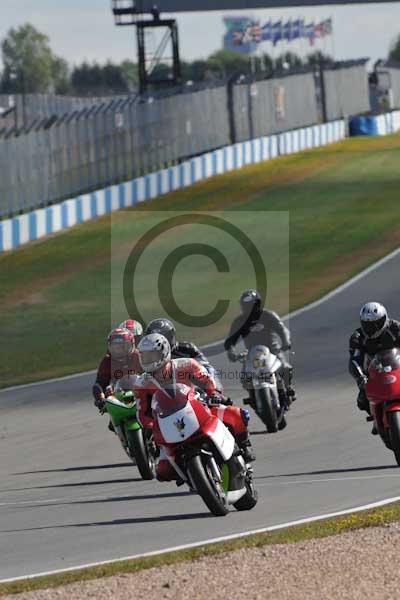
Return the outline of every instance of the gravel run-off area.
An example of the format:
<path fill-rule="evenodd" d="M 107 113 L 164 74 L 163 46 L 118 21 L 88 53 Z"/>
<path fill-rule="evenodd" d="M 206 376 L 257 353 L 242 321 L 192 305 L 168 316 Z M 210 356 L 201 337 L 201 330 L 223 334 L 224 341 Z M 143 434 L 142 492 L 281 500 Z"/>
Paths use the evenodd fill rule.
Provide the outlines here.
<path fill-rule="evenodd" d="M 399 568 L 400 546 L 400 523 L 394 523 L 386 526 L 369 528 L 322 539 L 315 539 L 302 542 L 247 549 L 203 558 L 193 562 L 185 562 L 174 565 L 84 582 L 71 584 L 62 587 L 7 596 L 8 600 L 81 600 L 86 598 L 122 600 L 141 598 L 148 600 L 233 600 L 239 598 L 247 600 L 390 600 L 400 600 Z"/>

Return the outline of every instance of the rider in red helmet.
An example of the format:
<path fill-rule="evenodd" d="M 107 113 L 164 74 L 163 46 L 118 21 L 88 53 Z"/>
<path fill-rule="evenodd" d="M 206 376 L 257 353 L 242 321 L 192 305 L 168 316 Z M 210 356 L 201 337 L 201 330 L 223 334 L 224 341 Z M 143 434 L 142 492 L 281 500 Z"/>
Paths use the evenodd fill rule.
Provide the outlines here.
<path fill-rule="evenodd" d="M 143 335 L 143 328 L 142 324 L 138 321 L 133 319 L 128 319 L 124 321 L 117 327 L 124 329 L 126 329 L 132 332 L 134 336 L 136 345 L 139 343 Z"/>
<path fill-rule="evenodd" d="M 127 329 L 117 328 L 112 330 L 108 336 L 108 352 L 103 358 L 99 366 L 95 383 L 93 386 L 92 391 L 95 400 L 95 404 L 101 411 L 104 407 L 106 394 L 116 383 L 119 379 L 132 378 L 132 388 L 135 375 L 141 374 L 143 370 L 140 364 L 138 352 L 135 345 L 135 338 L 132 332 Z"/>

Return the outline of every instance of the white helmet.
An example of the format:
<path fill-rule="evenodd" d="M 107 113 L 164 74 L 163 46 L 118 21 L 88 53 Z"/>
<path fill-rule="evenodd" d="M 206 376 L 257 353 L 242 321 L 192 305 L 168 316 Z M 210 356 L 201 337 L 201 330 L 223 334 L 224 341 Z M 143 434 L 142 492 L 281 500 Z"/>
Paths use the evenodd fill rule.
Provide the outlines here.
<path fill-rule="evenodd" d="M 171 347 L 166 337 L 161 334 L 156 333 L 150 334 L 143 337 L 138 346 L 140 364 L 145 372 L 152 373 L 162 368 L 171 358 Z"/>
<path fill-rule="evenodd" d="M 388 317 L 386 309 L 382 304 L 375 302 L 369 302 L 362 307 L 360 314 L 361 329 L 366 337 L 372 339 L 379 337 L 385 330 L 388 324 Z"/>

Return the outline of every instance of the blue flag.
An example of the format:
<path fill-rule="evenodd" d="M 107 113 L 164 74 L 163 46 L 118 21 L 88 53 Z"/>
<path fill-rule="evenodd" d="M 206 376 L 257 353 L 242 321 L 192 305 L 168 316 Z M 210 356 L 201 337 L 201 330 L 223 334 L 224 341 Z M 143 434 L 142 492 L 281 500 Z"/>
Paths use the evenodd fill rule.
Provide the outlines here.
<path fill-rule="evenodd" d="M 292 22 L 290 18 L 283 26 L 283 39 L 289 41 L 291 41 L 292 37 Z"/>
<path fill-rule="evenodd" d="M 261 34 L 261 39 L 264 41 L 270 41 L 273 39 L 272 34 L 272 26 L 271 21 L 269 21 L 262 27 Z"/>
<path fill-rule="evenodd" d="M 282 21 L 278 21 L 272 25 L 272 41 L 274 46 L 280 41 L 283 39 L 283 32 Z"/>
<path fill-rule="evenodd" d="M 302 37 L 302 35 L 303 23 L 301 19 L 297 19 L 292 22 L 291 37 L 292 40 L 298 39 Z"/>

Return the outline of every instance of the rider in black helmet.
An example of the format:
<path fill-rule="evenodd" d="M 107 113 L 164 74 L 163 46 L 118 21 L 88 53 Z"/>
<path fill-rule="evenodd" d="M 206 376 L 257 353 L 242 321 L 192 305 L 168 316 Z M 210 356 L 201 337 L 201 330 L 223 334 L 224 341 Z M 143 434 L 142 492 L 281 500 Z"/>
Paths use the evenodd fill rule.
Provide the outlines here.
<path fill-rule="evenodd" d="M 232 323 L 229 335 L 225 341 L 224 346 L 228 354 L 228 358 L 233 362 L 237 360 L 239 356 L 234 347 L 241 338 L 248 349 L 256 345 L 266 345 L 274 354 L 278 355 L 283 364 L 284 370 L 284 377 L 287 393 L 294 402 L 296 398 L 295 391 L 292 386 L 293 368 L 284 357 L 283 352 L 291 348 L 290 332 L 276 313 L 272 311 L 264 309 L 262 305 L 262 297 L 256 289 L 249 289 L 242 292 L 240 300 L 241 313 Z M 252 399 L 252 391 L 244 379 L 243 384 L 250 394 L 250 404 Z"/>
<path fill-rule="evenodd" d="M 210 364 L 206 356 L 199 349 L 195 344 L 186 341 L 182 342 L 178 342 L 176 338 L 176 330 L 174 325 L 170 319 L 163 317 L 152 320 L 147 326 L 145 332 L 146 335 L 157 333 L 164 335 L 170 343 L 171 349 L 171 359 L 184 358 L 192 358 L 196 360 L 206 368 L 210 375 L 214 378 L 217 390 L 222 393 L 222 385 L 219 377 L 215 370 Z"/>
<path fill-rule="evenodd" d="M 147 326 L 144 333 L 147 335 L 155 333 L 159 333 L 165 336 L 169 342 L 171 347 L 171 356 L 173 359 L 178 358 L 193 358 L 201 362 L 207 361 L 205 355 L 199 350 L 197 346 L 190 342 L 178 342 L 176 338 L 176 330 L 172 321 L 163 317 L 152 320 Z"/>

